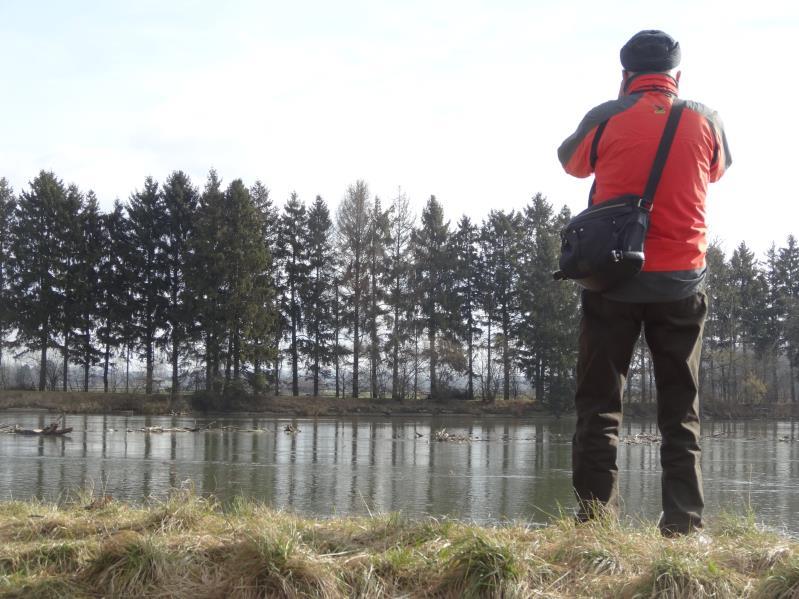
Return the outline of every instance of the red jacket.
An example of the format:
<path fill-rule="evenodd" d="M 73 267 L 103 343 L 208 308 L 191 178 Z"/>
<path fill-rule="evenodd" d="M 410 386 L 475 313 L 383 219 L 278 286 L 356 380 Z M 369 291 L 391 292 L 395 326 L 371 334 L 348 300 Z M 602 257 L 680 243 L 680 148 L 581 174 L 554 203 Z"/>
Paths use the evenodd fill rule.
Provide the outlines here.
<path fill-rule="evenodd" d="M 596 173 L 591 203 L 596 204 L 618 196 L 643 193 L 666 120 L 677 91 L 676 81 L 666 74 L 643 74 L 632 79 L 624 96 L 596 107 L 587 114 L 574 134 L 564 141 L 558 151 L 560 162 L 569 174 L 582 178 Z M 687 101 L 655 196 L 650 226 L 645 245 L 645 271 L 671 271 L 700 269 L 705 266 L 706 240 L 705 201 L 708 183 L 719 179 L 732 162 L 722 124 L 716 113 L 699 103 Z M 592 165 L 592 148 L 599 126 L 607 121 L 594 150 L 595 161 Z"/>

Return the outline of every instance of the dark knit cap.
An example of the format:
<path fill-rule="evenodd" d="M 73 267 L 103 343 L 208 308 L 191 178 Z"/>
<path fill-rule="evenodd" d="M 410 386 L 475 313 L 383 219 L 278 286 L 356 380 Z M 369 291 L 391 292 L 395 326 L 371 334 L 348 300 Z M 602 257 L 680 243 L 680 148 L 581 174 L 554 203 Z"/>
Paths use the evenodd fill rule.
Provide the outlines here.
<path fill-rule="evenodd" d="M 634 35 L 622 48 L 620 52 L 620 57 L 622 65 L 625 70 L 636 72 L 658 72 L 670 70 L 678 66 L 681 58 L 680 46 L 672 37 L 660 30 L 644 30 Z"/>

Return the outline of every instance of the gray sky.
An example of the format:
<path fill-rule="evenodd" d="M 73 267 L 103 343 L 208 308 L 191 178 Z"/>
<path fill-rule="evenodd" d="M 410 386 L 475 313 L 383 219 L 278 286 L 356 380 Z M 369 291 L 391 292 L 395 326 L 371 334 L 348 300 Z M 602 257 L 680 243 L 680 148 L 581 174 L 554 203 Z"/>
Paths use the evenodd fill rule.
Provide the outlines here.
<path fill-rule="evenodd" d="M 554 151 L 590 107 L 616 96 L 620 77 L 618 49 L 636 30 L 663 28 L 681 42 L 683 53 L 681 95 L 716 108 L 725 122 L 734 163 L 722 182 L 711 187 L 708 205 L 709 232 L 730 250 L 743 239 L 760 254 L 774 241 L 781 245 L 789 232 L 799 233 L 799 196 L 792 182 L 798 129 L 791 103 L 795 96 L 799 10 L 795 1 L 765 0 L 757 3 L 671 0 L 665 3 L 606 1 L 342 1 L 337 2 L 39 1 L 0 0 L 0 54 L 2 61 L 0 171 L 18 191 L 43 168 L 96 193 L 106 210 L 117 196 L 123 200 L 151 174 L 161 182 L 170 171 L 182 168 L 201 187 L 209 168 L 215 167 L 226 181 L 241 177 L 248 185 L 260 178 L 281 204 L 293 189 L 308 203 L 319 193 L 334 207 L 352 181 L 365 178 L 372 192 L 389 202 L 401 185 L 418 212 L 429 195 L 436 194 L 453 222 L 463 213 L 480 220 L 491 208 L 520 209 L 536 191 L 544 193 L 557 208 L 566 203 L 576 212 L 584 207 L 591 180 L 573 180 L 562 172 Z"/>

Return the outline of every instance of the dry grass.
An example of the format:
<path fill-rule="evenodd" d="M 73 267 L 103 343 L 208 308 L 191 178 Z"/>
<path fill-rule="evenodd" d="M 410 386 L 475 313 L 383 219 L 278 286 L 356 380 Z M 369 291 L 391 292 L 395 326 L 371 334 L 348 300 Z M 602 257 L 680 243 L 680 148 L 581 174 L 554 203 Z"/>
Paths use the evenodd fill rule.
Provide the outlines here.
<path fill-rule="evenodd" d="M 224 511 L 216 502 L 182 489 L 164 501 L 137 506 L 112 501 L 94 504 L 86 493 L 59 505 L 20 501 L 0 503 L 0 597 L 152 597 L 199 598 L 482 597 L 509 598 L 533 597 L 720 598 L 799 598 L 799 543 L 758 527 L 751 515 L 723 515 L 711 522 L 708 544 L 695 537 L 661 539 L 654 525 L 619 523 L 610 519 L 579 525 L 565 517 L 540 530 L 520 523 L 493 527 L 444 519 L 410 520 L 397 514 L 358 518 L 313 519 L 268 508 L 260 504 L 238 499 Z"/>

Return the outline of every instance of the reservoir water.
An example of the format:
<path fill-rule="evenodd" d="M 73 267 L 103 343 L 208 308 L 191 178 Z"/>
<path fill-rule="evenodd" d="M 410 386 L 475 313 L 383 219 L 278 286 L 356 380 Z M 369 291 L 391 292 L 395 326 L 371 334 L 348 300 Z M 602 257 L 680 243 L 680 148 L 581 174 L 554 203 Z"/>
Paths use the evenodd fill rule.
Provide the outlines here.
<path fill-rule="evenodd" d="M 324 516 L 398 511 L 410 516 L 451 516 L 479 522 L 494 522 L 509 519 L 542 524 L 562 509 L 572 508 L 570 459 L 572 419 L 452 416 L 386 417 L 343 417 L 335 419 L 294 419 L 282 417 L 156 417 L 113 415 L 66 415 L 66 425 L 75 429 L 66 437 L 49 437 L 0 434 L 0 499 L 59 499 L 85 487 L 129 502 L 163 497 L 173 488 L 191 484 L 200 494 L 213 494 L 223 503 L 241 495 L 308 515 Z M 707 511 L 710 516 L 722 510 L 742 513 L 750 505 L 760 522 L 799 536 L 799 425 L 791 421 L 741 420 L 703 422 L 703 466 Z M 618 461 L 626 514 L 655 520 L 660 512 L 659 443 L 640 440 L 642 435 L 658 433 L 654 422 L 630 420 L 624 423 Z M 54 420 L 53 414 L 0 410 L 0 423 L 17 424 L 24 428 L 40 428 Z M 212 423 L 215 429 L 197 432 L 141 432 L 146 427 L 177 428 Z M 438 442 L 432 437 L 439 430 L 472 438 L 466 442 Z M 290 434 L 284 430 L 291 423 L 300 430 Z"/>

